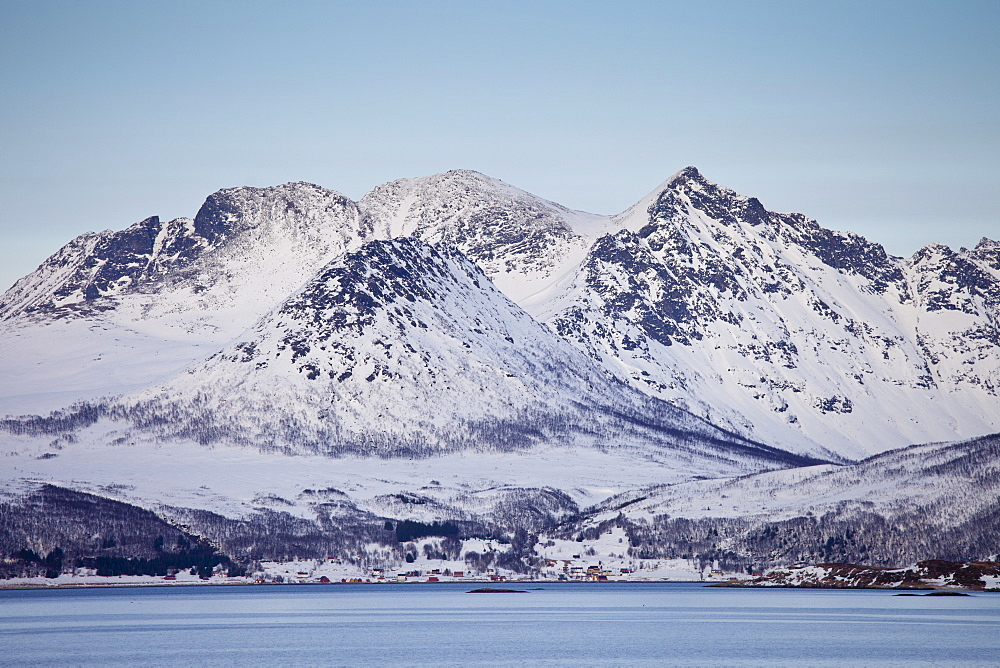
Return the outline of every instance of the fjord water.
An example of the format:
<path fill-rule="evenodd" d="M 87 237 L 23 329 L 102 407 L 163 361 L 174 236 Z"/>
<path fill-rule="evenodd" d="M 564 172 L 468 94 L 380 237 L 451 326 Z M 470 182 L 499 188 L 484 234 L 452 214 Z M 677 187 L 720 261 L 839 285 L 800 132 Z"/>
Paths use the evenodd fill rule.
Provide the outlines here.
<path fill-rule="evenodd" d="M 979 666 L 1000 663 L 1000 595 L 979 593 L 966 597 L 899 597 L 890 591 L 780 590 L 707 588 L 697 583 L 504 584 L 528 592 L 517 594 L 469 594 L 472 584 L 224 586 L 0 591 L 0 664 L 26 666 L 77 665 L 198 665 L 202 666 L 313 665 L 488 665 L 598 666 L 673 665 L 698 666 Z"/>

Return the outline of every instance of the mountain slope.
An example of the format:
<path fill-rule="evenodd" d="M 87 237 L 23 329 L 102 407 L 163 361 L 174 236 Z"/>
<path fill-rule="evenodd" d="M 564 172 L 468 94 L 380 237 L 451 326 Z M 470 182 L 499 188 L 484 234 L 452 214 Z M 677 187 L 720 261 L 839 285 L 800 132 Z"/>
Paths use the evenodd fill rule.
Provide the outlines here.
<path fill-rule="evenodd" d="M 0 307 L 0 319 L 8 320 L 25 313 L 51 312 L 58 317 L 75 311 L 120 309 L 122 303 L 108 298 L 155 294 L 164 302 L 168 294 L 179 293 L 173 300 L 184 299 L 184 308 L 206 310 L 231 307 L 232 295 L 238 293 L 239 299 L 272 306 L 312 275 L 316 263 L 322 263 L 368 237 L 355 203 L 339 194 L 307 183 L 291 183 L 271 188 L 231 188 L 210 195 L 193 220 L 182 218 L 163 223 L 155 215 L 118 232 L 80 235 L 5 293 Z M 144 317 L 162 317 L 167 308 L 160 306 Z"/>
<path fill-rule="evenodd" d="M 1000 489 L 1000 434 L 960 442 L 918 445 L 886 452 L 847 466 L 826 465 L 763 473 L 729 480 L 696 481 L 632 491 L 607 500 L 587 512 L 589 527 L 611 523 L 629 526 L 633 544 L 644 544 L 649 557 L 670 555 L 672 550 L 700 552 L 705 559 L 722 558 L 729 563 L 755 564 L 836 562 L 900 565 L 927 558 L 989 559 L 997 554 L 998 496 Z"/>
<path fill-rule="evenodd" d="M 918 343 L 933 372 L 939 387 L 956 389 L 965 395 L 965 400 L 972 400 L 977 394 L 984 399 L 986 410 L 996 411 L 996 398 L 1000 389 L 1000 256 L 1000 242 L 983 238 L 973 250 L 963 249 L 957 252 L 938 244 L 928 245 L 916 253 L 905 265 L 917 313 L 914 326 Z"/>

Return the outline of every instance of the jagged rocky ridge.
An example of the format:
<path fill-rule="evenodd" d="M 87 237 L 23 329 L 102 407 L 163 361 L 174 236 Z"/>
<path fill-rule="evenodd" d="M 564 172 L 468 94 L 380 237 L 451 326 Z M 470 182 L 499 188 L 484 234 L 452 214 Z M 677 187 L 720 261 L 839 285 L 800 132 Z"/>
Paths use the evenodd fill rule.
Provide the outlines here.
<path fill-rule="evenodd" d="M 371 236 L 355 203 L 336 192 L 305 183 L 292 183 L 272 188 L 230 188 L 210 195 L 193 220 L 184 218 L 163 222 L 155 215 L 119 232 L 90 233 L 78 237 L 5 293 L 0 304 L 0 319 L 9 320 L 20 314 L 46 314 L 57 319 L 77 311 L 122 309 L 123 302 L 139 301 L 144 309 L 138 318 L 131 312 L 125 315 L 134 319 L 160 318 L 177 307 L 196 312 L 188 318 L 204 317 L 203 311 L 231 309 L 234 295 L 259 316 L 312 276 L 318 266 Z M 235 325 L 243 329 L 250 323 L 240 322 Z"/>

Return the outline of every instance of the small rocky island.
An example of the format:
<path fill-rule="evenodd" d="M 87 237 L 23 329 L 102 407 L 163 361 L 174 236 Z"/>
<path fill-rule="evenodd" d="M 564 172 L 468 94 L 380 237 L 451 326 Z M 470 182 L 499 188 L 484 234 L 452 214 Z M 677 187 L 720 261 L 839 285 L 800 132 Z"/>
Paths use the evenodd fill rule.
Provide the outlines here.
<path fill-rule="evenodd" d="M 838 563 L 827 563 L 807 566 L 802 565 L 774 568 L 753 579 L 723 583 L 711 586 L 740 587 L 858 588 L 898 589 L 919 590 L 949 590 L 1000 591 L 1000 562 L 993 561 L 973 562 L 961 562 L 933 559 L 919 562 L 909 567 L 897 568 Z"/>

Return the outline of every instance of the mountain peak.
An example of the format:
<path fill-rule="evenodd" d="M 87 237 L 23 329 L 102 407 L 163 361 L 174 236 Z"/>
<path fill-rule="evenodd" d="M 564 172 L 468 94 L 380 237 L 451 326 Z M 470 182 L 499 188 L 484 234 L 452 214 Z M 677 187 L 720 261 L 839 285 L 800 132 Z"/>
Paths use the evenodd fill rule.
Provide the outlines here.
<path fill-rule="evenodd" d="M 281 212 L 290 213 L 315 211 L 321 217 L 333 209 L 354 208 L 354 202 L 340 193 L 308 182 L 290 182 L 278 186 L 264 187 L 245 186 L 221 189 L 207 198 L 194 218 L 196 232 L 210 241 L 214 241 L 242 228 L 256 227 L 259 219 L 268 217 Z"/>
<path fill-rule="evenodd" d="M 693 166 L 687 166 L 674 174 L 657 186 L 644 200 L 654 201 L 668 192 L 674 192 L 689 189 L 699 190 L 705 187 L 712 187 L 719 188 L 733 195 L 737 193 L 721 187 L 705 178 L 698 168 Z"/>
<path fill-rule="evenodd" d="M 916 263 L 926 261 L 931 258 L 946 258 L 955 255 L 955 252 L 947 245 L 937 242 L 931 242 L 918 249 L 911 257 L 911 262 Z"/>
<path fill-rule="evenodd" d="M 706 180 L 696 166 L 688 166 L 675 173 L 666 183 L 680 183 L 689 180 Z"/>
<path fill-rule="evenodd" d="M 479 180 L 500 181 L 476 170 L 466 169 L 453 169 L 443 173 L 434 175 L 427 178 L 443 177 L 447 176 L 456 177 L 462 177 Z"/>

